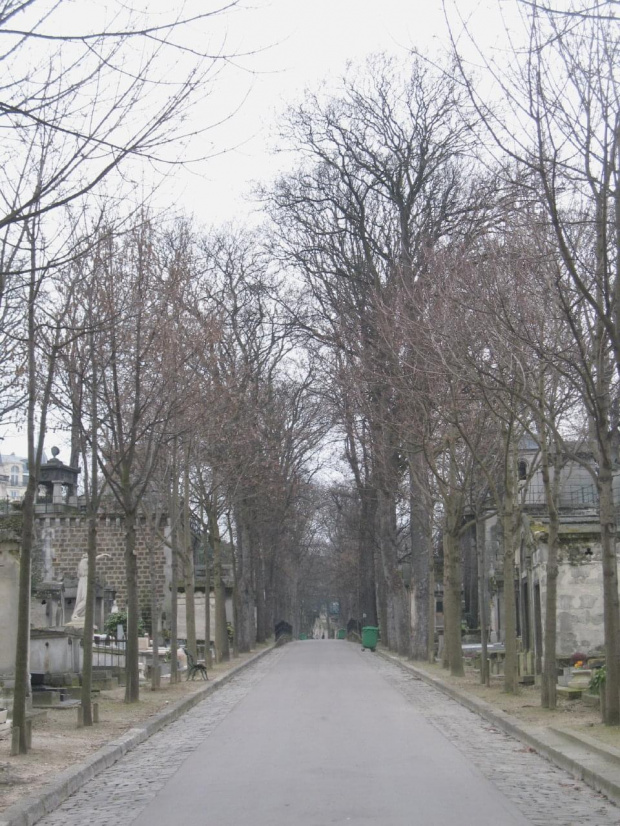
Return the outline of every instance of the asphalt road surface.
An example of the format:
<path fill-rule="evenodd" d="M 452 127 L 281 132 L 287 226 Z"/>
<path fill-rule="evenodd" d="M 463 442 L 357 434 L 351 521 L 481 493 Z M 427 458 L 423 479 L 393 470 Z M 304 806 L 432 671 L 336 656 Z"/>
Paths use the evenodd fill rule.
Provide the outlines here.
<path fill-rule="evenodd" d="M 307 641 L 292 643 L 258 661 L 209 698 L 118 762 L 41 822 L 42 826 L 301 826 L 352 824 L 384 826 L 513 826 L 531 824 L 614 826 L 620 823 L 620 812 L 608 801 L 396 665 L 345 641 Z"/>

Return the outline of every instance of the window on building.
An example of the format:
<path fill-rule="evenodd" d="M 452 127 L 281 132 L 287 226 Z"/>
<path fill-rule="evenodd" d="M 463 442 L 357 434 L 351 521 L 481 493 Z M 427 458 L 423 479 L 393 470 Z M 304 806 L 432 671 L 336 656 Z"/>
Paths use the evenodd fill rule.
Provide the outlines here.
<path fill-rule="evenodd" d="M 523 481 L 527 480 L 528 470 L 528 466 L 526 460 L 520 460 L 518 463 L 518 474 L 519 480 Z"/>
<path fill-rule="evenodd" d="M 11 485 L 19 485 L 19 470 L 20 472 L 19 466 L 15 465 L 11 467 L 10 482 Z"/>

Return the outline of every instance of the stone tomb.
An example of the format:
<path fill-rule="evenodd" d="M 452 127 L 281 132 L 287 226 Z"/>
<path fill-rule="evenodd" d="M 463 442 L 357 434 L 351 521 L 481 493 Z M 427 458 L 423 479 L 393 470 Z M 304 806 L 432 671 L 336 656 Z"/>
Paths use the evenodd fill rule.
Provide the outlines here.
<path fill-rule="evenodd" d="M 17 631 L 19 581 L 19 535 L 13 527 L 2 524 L 0 528 L 0 627 L 2 631 L 0 635 L 0 706 L 2 706 L 2 697 L 3 691 L 12 691 L 14 686 Z"/>
<path fill-rule="evenodd" d="M 82 633 L 79 629 L 66 628 L 52 628 L 32 629 L 30 640 L 30 669 L 34 684 L 41 677 L 40 681 L 50 685 L 70 685 L 78 678 L 82 670 L 83 658 Z"/>

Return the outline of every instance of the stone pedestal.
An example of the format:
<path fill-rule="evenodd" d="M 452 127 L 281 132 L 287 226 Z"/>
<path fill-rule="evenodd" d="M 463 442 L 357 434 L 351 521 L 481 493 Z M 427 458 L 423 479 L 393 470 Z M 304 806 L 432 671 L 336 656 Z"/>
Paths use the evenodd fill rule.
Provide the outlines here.
<path fill-rule="evenodd" d="M 19 536 L 14 530 L 4 528 L 0 521 L 0 630 L 0 687 L 12 689 L 14 682 L 17 633 L 18 603 L 19 593 Z"/>
<path fill-rule="evenodd" d="M 31 627 L 38 628 L 54 627 L 59 628 L 65 626 L 64 601 L 64 586 L 62 582 L 54 581 L 44 581 L 37 588 L 32 598 L 31 605 Z"/>
<path fill-rule="evenodd" d="M 57 675 L 78 675 L 82 670 L 83 658 L 82 633 L 80 629 L 67 626 L 63 628 L 52 628 L 32 629 L 30 640 L 30 670 L 32 675 L 43 675 L 45 684 L 50 684 L 50 677 Z"/>
<path fill-rule="evenodd" d="M 65 498 L 63 484 L 62 480 L 53 480 L 52 485 L 53 489 L 52 500 L 53 504 L 63 504 Z"/>

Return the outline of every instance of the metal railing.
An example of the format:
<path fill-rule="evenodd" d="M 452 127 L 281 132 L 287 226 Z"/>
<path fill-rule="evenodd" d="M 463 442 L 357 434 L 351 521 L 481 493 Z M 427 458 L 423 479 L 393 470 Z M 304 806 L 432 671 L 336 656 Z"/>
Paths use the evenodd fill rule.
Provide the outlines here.
<path fill-rule="evenodd" d="M 93 667 L 104 669 L 105 668 L 125 668 L 125 662 L 126 640 L 117 640 L 109 636 L 97 635 L 93 645 Z"/>
<path fill-rule="evenodd" d="M 589 484 L 565 482 L 561 487 L 559 506 L 567 508 L 590 507 L 597 507 L 599 499 L 597 489 L 594 483 Z M 522 493 L 523 501 L 526 505 L 537 505 L 546 506 L 546 499 L 544 485 L 540 482 L 530 482 Z"/>
<path fill-rule="evenodd" d="M 12 500 L 8 498 L 0 500 L 0 516 L 7 516 L 15 512 L 12 506 L 12 501 L 18 501 L 16 500 Z"/>

